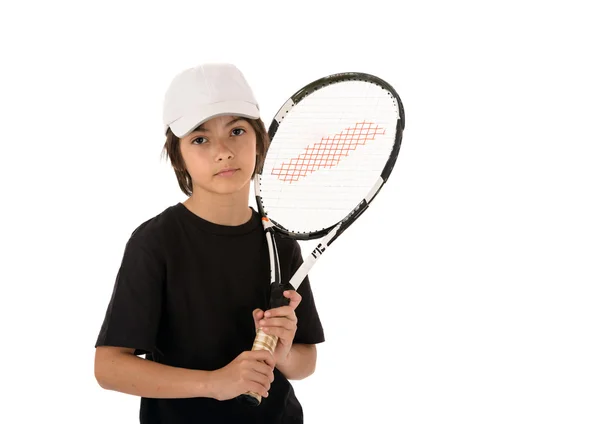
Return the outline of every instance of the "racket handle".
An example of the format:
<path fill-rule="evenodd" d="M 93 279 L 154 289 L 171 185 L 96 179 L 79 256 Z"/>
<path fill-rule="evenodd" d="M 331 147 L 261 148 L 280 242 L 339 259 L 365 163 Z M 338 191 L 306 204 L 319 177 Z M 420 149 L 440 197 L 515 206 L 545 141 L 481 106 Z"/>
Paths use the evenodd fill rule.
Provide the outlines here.
<path fill-rule="evenodd" d="M 267 350 L 273 354 L 278 341 L 278 337 L 266 334 L 260 329 L 258 329 L 255 338 L 252 348 L 253 351 L 258 350 Z M 243 400 L 252 405 L 257 406 L 261 403 L 262 396 L 254 392 L 248 392 L 241 396 Z"/>

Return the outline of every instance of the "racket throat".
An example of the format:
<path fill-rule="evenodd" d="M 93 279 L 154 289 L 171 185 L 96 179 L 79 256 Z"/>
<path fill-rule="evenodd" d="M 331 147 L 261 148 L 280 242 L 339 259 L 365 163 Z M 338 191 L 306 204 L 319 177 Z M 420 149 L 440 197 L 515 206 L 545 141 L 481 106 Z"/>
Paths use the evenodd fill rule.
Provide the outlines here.
<path fill-rule="evenodd" d="M 287 290 L 294 290 L 294 287 L 289 283 L 282 283 L 280 270 L 279 255 L 273 229 L 273 224 L 267 218 L 263 218 L 263 225 L 267 241 L 270 260 L 271 279 L 270 290 L 270 300 L 269 304 L 270 308 L 274 308 L 289 305 L 289 299 L 283 296 L 283 292 Z"/>
<path fill-rule="evenodd" d="M 270 229 L 266 231 L 267 242 L 269 246 L 270 257 L 271 279 L 271 285 L 281 285 L 281 277 L 280 270 L 279 257 L 273 231 Z"/>

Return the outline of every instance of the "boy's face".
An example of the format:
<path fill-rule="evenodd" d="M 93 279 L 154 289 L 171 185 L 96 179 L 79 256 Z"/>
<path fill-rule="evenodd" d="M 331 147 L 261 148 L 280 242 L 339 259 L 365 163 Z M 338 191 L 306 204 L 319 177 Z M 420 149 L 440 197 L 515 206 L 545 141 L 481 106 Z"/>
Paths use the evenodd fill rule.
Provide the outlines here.
<path fill-rule="evenodd" d="M 245 119 L 234 116 L 220 116 L 207 121 L 194 131 L 180 140 L 180 149 L 186 168 L 192 179 L 195 192 L 197 188 L 216 194 L 231 194 L 247 187 L 252 177 L 256 160 L 256 134 L 253 128 Z"/>

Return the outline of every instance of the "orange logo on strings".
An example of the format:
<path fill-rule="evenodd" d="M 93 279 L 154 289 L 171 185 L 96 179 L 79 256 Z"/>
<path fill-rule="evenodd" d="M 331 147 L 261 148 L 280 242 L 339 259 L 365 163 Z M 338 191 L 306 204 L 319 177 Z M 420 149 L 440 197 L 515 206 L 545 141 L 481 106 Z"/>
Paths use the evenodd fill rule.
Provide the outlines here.
<path fill-rule="evenodd" d="M 285 182 L 294 182 L 318 170 L 325 168 L 332 168 L 338 165 L 341 160 L 346 157 L 360 145 L 365 145 L 366 142 L 374 139 L 376 135 L 384 135 L 386 130 L 371 122 L 364 122 L 356 123 L 354 127 L 346 128 L 340 133 L 330 136 L 322 137 L 321 141 L 305 148 L 304 152 L 297 157 L 293 158 L 277 167 L 272 170 L 272 175 L 277 176 L 281 180 Z"/>

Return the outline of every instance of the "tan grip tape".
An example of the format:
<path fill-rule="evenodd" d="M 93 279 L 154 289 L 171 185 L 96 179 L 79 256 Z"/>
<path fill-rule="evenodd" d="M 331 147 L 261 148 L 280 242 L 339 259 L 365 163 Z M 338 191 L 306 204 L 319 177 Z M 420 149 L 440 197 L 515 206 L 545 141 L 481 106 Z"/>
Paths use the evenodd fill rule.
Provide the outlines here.
<path fill-rule="evenodd" d="M 278 337 L 266 334 L 260 329 L 258 329 L 255 338 L 252 348 L 253 351 L 258 350 L 268 350 L 273 354 L 278 341 Z M 259 405 L 263 397 L 255 392 L 247 392 L 246 394 L 252 396 L 258 401 Z"/>

